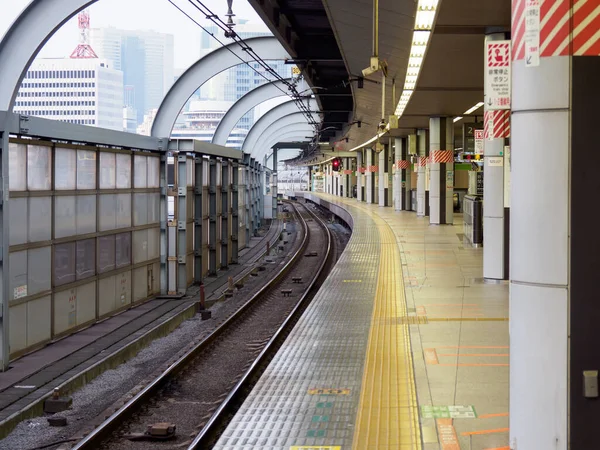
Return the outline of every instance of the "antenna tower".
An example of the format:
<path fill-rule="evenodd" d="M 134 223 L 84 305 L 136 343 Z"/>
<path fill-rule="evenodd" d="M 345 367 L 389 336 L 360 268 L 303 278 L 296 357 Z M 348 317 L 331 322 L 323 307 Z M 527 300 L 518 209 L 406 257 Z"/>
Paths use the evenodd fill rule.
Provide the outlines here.
<path fill-rule="evenodd" d="M 95 52 L 89 44 L 89 39 L 90 17 L 89 13 L 87 8 L 79 13 L 78 18 L 78 26 L 80 31 L 80 35 L 79 44 L 75 49 L 70 56 L 70 58 L 77 59 L 84 59 L 99 58 Z"/>

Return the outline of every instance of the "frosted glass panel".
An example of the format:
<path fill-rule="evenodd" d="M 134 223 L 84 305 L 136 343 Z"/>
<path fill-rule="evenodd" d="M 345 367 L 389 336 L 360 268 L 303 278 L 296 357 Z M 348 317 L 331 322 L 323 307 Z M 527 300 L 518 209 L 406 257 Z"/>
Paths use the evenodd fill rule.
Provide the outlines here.
<path fill-rule="evenodd" d="M 148 173 L 147 186 L 149 188 L 156 188 L 160 187 L 160 162 L 159 158 L 155 157 L 147 157 L 147 175 Z"/>
<path fill-rule="evenodd" d="M 9 258 L 10 289 L 10 299 L 20 298 L 27 295 L 27 251 L 16 252 L 10 253 Z"/>
<path fill-rule="evenodd" d="M 61 238 L 74 235 L 76 234 L 76 201 L 74 196 L 56 196 L 55 198 L 54 233 L 54 238 Z"/>
<path fill-rule="evenodd" d="M 131 233 L 128 232 L 115 235 L 116 263 L 117 269 L 131 264 Z"/>
<path fill-rule="evenodd" d="M 27 170 L 28 190 L 49 190 L 51 187 L 51 148 L 45 146 L 29 145 L 27 153 Z"/>
<path fill-rule="evenodd" d="M 98 237 L 98 253 L 99 251 L 98 260 L 98 269 L 99 273 L 107 272 L 115 269 L 115 238 L 114 234 L 109 236 Z"/>
<path fill-rule="evenodd" d="M 59 148 L 55 148 L 55 190 L 76 190 L 77 166 L 77 155 L 75 150 Z"/>
<path fill-rule="evenodd" d="M 33 242 L 46 241 L 51 239 L 51 197 L 29 197 L 29 242 Z"/>
<path fill-rule="evenodd" d="M 67 244 L 63 244 L 55 245 L 54 250 L 54 285 L 58 286 L 69 283 L 74 282 L 76 275 L 76 247 L 75 243 L 69 243 Z"/>
<path fill-rule="evenodd" d="M 84 195 L 82 196 L 77 196 L 77 233 L 78 235 L 96 232 L 96 195 Z"/>
<path fill-rule="evenodd" d="M 160 203 L 159 205 L 160 199 L 160 193 L 149 193 L 148 196 L 148 223 L 156 223 L 160 221 Z"/>
<path fill-rule="evenodd" d="M 148 260 L 148 235 L 147 230 L 141 230 L 133 232 L 133 263 L 136 264 Z"/>
<path fill-rule="evenodd" d="M 117 169 L 116 176 L 116 187 L 120 189 L 126 189 L 131 188 L 131 155 L 127 154 L 116 154 L 116 165 Z"/>
<path fill-rule="evenodd" d="M 116 186 L 116 161 L 115 154 L 111 153 L 104 152 L 100 152 L 100 162 L 99 160 L 100 168 L 100 189 L 114 189 Z"/>
<path fill-rule="evenodd" d="M 186 166 L 187 186 L 193 186 L 194 184 L 194 160 L 188 158 L 186 162 Z"/>
<path fill-rule="evenodd" d="M 116 228 L 116 209 L 115 194 L 103 194 L 98 196 L 100 204 L 99 205 L 99 231 L 104 231 L 111 230 Z"/>
<path fill-rule="evenodd" d="M 134 188 L 147 188 L 147 157 L 140 155 L 134 155 Z"/>
<path fill-rule="evenodd" d="M 116 224 L 117 228 L 131 227 L 131 194 L 127 193 L 127 194 L 116 194 L 117 210 L 117 219 Z"/>
<path fill-rule="evenodd" d="M 51 247 L 40 248 L 28 250 L 28 285 L 27 294 L 31 295 L 51 289 Z"/>
<path fill-rule="evenodd" d="M 152 228 L 147 230 L 148 234 L 148 260 L 154 259 L 159 257 L 160 251 L 159 253 L 160 245 L 159 237 L 160 235 L 160 228 Z"/>
<path fill-rule="evenodd" d="M 90 189 L 96 189 L 96 152 L 84 150 L 77 150 L 77 189 L 81 190 Z"/>
<path fill-rule="evenodd" d="M 96 241 L 94 238 L 76 242 L 76 278 L 79 280 L 95 275 L 95 249 Z"/>
<path fill-rule="evenodd" d="M 27 198 L 11 198 L 9 207 L 10 211 L 9 218 L 9 239 L 10 245 L 15 245 L 27 243 L 27 233 L 28 229 L 27 224 L 28 207 Z"/>
<path fill-rule="evenodd" d="M 22 191 L 26 190 L 26 174 L 27 154 L 26 145 L 23 144 L 9 143 L 9 170 L 10 174 L 9 181 L 9 189 L 12 191 Z"/>
<path fill-rule="evenodd" d="M 134 195 L 134 226 L 146 225 L 148 222 L 148 195 L 152 194 L 138 193 Z"/>

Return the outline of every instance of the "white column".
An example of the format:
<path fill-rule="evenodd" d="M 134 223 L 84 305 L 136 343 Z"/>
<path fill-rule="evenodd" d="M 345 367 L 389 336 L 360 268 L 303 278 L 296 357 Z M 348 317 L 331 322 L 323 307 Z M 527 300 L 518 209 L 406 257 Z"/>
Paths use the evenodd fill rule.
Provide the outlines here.
<path fill-rule="evenodd" d="M 371 172 L 370 168 L 374 165 L 373 158 L 373 151 L 370 149 L 366 149 L 366 166 L 367 170 L 366 175 L 366 202 L 371 204 L 374 203 L 374 181 L 373 183 L 374 172 Z"/>
<path fill-rule="evenodd" d="M 430 119 L 430 131 L 429 135 L 430 147 L 430 224 L 453 224 L 453 182 L 454 178 L 453 155 L 453 151 L 454 131 L 452 119 L 447 117 L 435 117 Z"/>
<path fill-rule="evenodd" d="M 378 194 L 378 206 L 386 206 L 386 199 L 385 190 L 387 183 L 387 174 L 385 171 L 385 167 L 388 149 L 388 145 L 385 145 L 383 150 L 380 151 L 378 155 L 378 173 L 379 177 Z"/>
<path fill-rule="evenodd" d="M 395 211 L 402 211 L 402 174 L 403 170 L 399 167 L 402 159 L 403 142 L 401 138 L 394 138 L 394 161 L 393 190 L 393 202 Z"/>
<path fill-rule="evenodd" d="M 417 141 L 419 160 L 418 158 L 417 181 L 417 216 L 424 217 L 426 214 L 427 195 L 426 190 L 426 171 L 425 160 L 427 157 L 427 130 L 418 130 L 417 135 Z"/>
<path fill-rule="evenodd" d="M 361 202 L 365 199 L 362 198 L 362 191 L 364 179 L 363 175 L 361 171 L 363 165 L 363 161 L 362 150 L 357 150 L 357 169 L 356 173 L 357 179 L 357 201 Z"/>

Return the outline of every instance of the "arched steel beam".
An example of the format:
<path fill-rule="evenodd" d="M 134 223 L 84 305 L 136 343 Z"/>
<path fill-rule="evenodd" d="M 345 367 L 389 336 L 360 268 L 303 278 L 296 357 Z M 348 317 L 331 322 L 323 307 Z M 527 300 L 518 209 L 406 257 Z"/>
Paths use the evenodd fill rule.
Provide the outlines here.
<path fill-rule="evenodd" d="M 246 153 L 251 153 L 258 139 L 266 128 L 286 115 L 298 112 L 300 111 L 294 101 L 290 100 L 277 106 L 266 113 L 252 126 L 242 146 L 242 151 Z M 311 111 L 317 110 L 317 102 L 313 99 L 309 99 L 308 106 Z"/>
<path fill-rule="evenodd" d="M 33 0 L 17 18 L 0 41 L 0 100 L 0 110 L 12 111 L 21 82 L 28 68 L 36 56 L 55 31 L 56 31 L 73 16 L 97 0 Z"/>
<path fill-rule="evenodd" d="M 297 141 L 301 143 L 305 136 L 301 133 L 295 132 L 288 132 L 276 138 L 274 138 L 270 141 L 269 146 L 265 152 L 260 156 L 260 160 L 264 160 L 266 165 L 272 157 L 272 148 L 276 143 L 281 142 L 292 142 Z M 285 149 L 286 151 L 290 149 Z"/>
<path fill-rule="evenodd" d="M 225 144 L 231 132 L 242 117 L 256 106 L 268 100 L 276 98 L 285 95 L 284 92 L 287 92 L 287 87 L 282 81 L 274 81 L 274 82 L 261 85 L 245 94 L 238 100 L 234 104 L 223 117 L 218 125 L 212 140 L 212 144 L 225 145 Z M 305 88 L 299 87 L 298 90 L 301 91 Z"/>
<path fill-rule="evenodd" d="M 253 150 L 254 151 L 253 156 L 258 159 L 263 152 L 271 148 L 272 147 L 267 147 L 267 143 L 272 141 L 274 137 L 276 143 L 278 138 L 285 133 L 295 131 L 298 133 L 305 133 L 302 137 L 302 141 L 307 141 L 311 140 L 306 138 L 313 130 L 311 126 L 305 122 L 287 122 L 283 123 L 282 122 L 277 122 L 267 129 L 261 138 L 257 142 Z"/>
<path fill-rule="evenodd" d="M 152 128 L 151 136 L 162 138 L 170 136 L 171 132 L 176 120 L 188 99 L 206 82 L 219 73 L 241 63 L 241 60 L 247 62 L 252 60 L 249 54 L 242 49 L 236 42 L 215 50 L 203 57 L 185 71 L 167 93 L 158 110 Z M 290 57 L 275 37 L 257 37 L 244 40 L 253 50 L 264 58 L 270 60 L 282 60 Z"/>
<path fill-rule="evenodd" d="M 280 116 L 278 119 L 272 122 L 266 127 L 262 131 L 260 135 L 256 140 L 250 152 L 252 154 L 256 153 L 255 150 L 260 148 L 259 144 L 263 143 L 265 138 L 270 137 L 274 130 L 293 124 L 298 125 L 304 125 L 304 128 L 312 129 L 303 114 L 299 112 L 295 112 L 290 114 Z M 309 133 L 314 133 L 314 127 L 312 128 L 313 131 L 309 131 Z"/>

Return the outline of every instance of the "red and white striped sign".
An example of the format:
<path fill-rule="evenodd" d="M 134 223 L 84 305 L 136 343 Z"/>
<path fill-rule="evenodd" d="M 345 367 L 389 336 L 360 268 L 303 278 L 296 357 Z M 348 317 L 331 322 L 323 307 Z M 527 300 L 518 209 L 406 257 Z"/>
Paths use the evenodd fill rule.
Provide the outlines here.
<path fill-rule="evenodd" d="M 419 157 L 419 166 L 424 167 L 427 165 L 428 157 Z"/>
<path fill-rule="evenodd" d="M 370 165 L 372 166 L 368 166 L 367 172 L 369 172 L 373 173 L 378 171 L 378 166 L 374 165 Z"/>
<path fill-rule="evenodd" d="M 487 51 L 488 67 L 510 67 L 510 41 L 504 41 L 499 43 L 490 42 L 487 47 Z"/>
<path fill-rule="evenodd" d="M 484 134 L 486 139 L 505 138 L 510 137 L 510 110 L 497 110 L 495 111 L 485 111 L 484 116 Z"/>
<path fill-rule="evenodd" d="M 398 160 L 396 163 L 396 168 L 399 169 L 408 169 L 410 166 L 410 162 L 406 160 Z"/>
<path fill-rule="evenodd" d="M 526 29 L 527 20 L 539 10 L 539 56 L 543 57 L 575 55 L 580 56 L 600 56 L 600 4 L 595 0 L 512 0 L 512 22 L 513 60 L 523 60 L 526 56 Z"/>
<path fill-rule="evenodd" d="M 366 172 L 366 168 L 362 167 L 359 167 L 358 170 L 359 173 L 364 174 Z"/>
<path fill-rule="evenodd" d="M 345 170 L 344 169 L 343 174 L 348 175 L 352 174 L 354 172 L 351 170 Z"/>
<path fill-rule="evenodd" d="M 431 153 L 432 164 L 433 163 L 448 163 L 453 162 L 454 158 L 454 154 L 453 150 L 436 150 Z"/>

